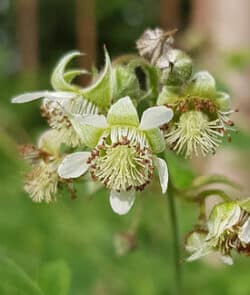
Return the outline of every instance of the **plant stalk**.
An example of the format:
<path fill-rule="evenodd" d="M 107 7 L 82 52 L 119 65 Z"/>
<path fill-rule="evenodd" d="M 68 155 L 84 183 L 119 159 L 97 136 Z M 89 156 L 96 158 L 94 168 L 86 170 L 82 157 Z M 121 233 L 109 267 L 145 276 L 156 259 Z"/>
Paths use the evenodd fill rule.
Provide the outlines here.
<path fill-rule="evenodd" d="M 169 214 L 170 218 L 172 232 L 173 242 L 173 249 L 175 269 L 175 277 L 176 291 L 176 295 L 181 295 L 182 293 L 182 275 L 181 256 L 180 249 L 179 234 L 178 223 L 177 218 L 176 207 L 173 190 L 173 185 L 172 187 L 171 181 L 169 184 L 167 193 L 168 201 Z"/>

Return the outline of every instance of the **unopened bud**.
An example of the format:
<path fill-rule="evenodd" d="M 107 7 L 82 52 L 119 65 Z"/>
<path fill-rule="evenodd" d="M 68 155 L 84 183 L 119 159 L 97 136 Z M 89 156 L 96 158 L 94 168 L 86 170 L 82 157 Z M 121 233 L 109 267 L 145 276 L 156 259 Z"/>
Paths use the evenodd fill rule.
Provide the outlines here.
<path fill-rule="evenodd" d="M 171 85 L 180 85 L 189 79 L 192 73 L 192 61 L 190 57 L 186 54 L 180 50 L 176 49 L 170 49 L 166 54 L 161 56 L 158 61 L 156 65 L 162 70 L 161 82 L 164 84 Z"/>

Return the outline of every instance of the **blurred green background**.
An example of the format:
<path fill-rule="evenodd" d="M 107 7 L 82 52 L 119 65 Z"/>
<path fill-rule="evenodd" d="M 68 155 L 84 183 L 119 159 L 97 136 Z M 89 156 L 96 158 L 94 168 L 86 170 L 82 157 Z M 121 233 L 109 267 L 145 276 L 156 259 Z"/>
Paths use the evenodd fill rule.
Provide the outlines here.
<path fill-rule="evenodd" d="M 72 201 L 64 192 L 58 197 L 58 201 L 53 205 L 34 204 L 22 190 L 22 174 L 25 166 L 16 153 L 16 143 L 35 142 L 40 133 L 46 128 L 46 122 L 40 117 L 38 101 L 22 105 L 10 105 L 10 98 L 19 93 L 41 89 L 50 89 L 50 73 L 55 63 L 63 53 L 76 48 L 89 54 L 79 62 L 90 70 L 92 63 L 103 64 L 103 44 L 106 44 L 112 58 L 122 53 L 135 52 L 135 41 L 146 27 L 161 26 L 166 29 L 179 28 L 177 44 L 189 52 L 199 63 L 214 71 L 219 79 L 222 88 L 229 89 L 234 96 L 234 104 L 243 109 L 237 121 L 241 133 L 233 135 L 233 144 L 225 146 L 226 154 L 219 154 L 219 159 L 225 161 L 220 165 L 209 158 L 208 162 L 200 161 L 191 164 L 168 153 L 169 165 L 177 186 L 187 186 L 196 174 L 220 170 L 220 167 L 231 167 L 221 171 L 249 188 L 249 166 L 245 163 L 249 156 L 250 141 L 249 130 L 249 29 L 246 24 L 249 19 L 248 0 L 232 1 L 236 6 L 225 1 L 171 0 L 111 0 L 107 1 L 79 0 L 74 1 L 58 0 L 0 0 L 0 136 L 0 295 L 25 294 L 73 295 L 88 294 L 94 295 L 133 294 L 139 295 L 164 294 L 174 294 L 173 244 L 166 198 L 161 196 L 157 179 L 146 193 L 139 195 L 133 209 L 128 215 L 121 217 L 113 213 L 108 202 L 108 193 L 102 189 L 91 195 L 84 184 L 78 184 L 78 198 Z M 211 259 L 187 264 L 183 262 L 184 294 L 250 295 L 249 275 L 249 258 L 236 256 L 234 267 L 223 266 Z M 193 205 L 178 202 L 178 217 L 182 240 L 196 222 L 198 211 Z M 114 241 L 119 236 L 134 249 L 123 255 L 117 255 Z M 232 20 L 232 15 L 239 20 L 237 25 Z M 227 25 L 227 36 L 221 34 Z M 183 259 L 186 254 L 183 249 Z"/>

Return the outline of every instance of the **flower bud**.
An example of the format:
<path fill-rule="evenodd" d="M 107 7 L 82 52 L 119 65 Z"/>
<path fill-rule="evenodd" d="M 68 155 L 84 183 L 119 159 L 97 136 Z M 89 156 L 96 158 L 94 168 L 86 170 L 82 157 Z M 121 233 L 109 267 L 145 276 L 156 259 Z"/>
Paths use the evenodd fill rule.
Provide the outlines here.
<path fill-rule="evenodd" d="M 231 201 L 222 203 L 215 206 L 212 211 L 207 222 L 207 226 L 208 232 L 206 236 L 201 236 L 196 233 L 190 236 L 187 240 L 187 244 L 186 248 L 193 254 L 187 259 L 190 261 L 195 260 L 210 253 L 219 252 L 221 258 L 224 263 L 231 264 L 233 263 L 231 256 L 231 251 L 234 250 L 245 255 L 250 256 L 250 213 L 241 207 L 240 203 Z"/>
<path fill-rule="evenodd" d="M 166 54 L 161 56 L 158 61 L 156 65 L 162 70 L 161 82 L 164 84 L 171 85 L 180 85 L 189 79 L 192 73 L 192 61 L 190 57 L 186 54 L 180 50 L 176 49 L 170 49 Z"/>
<path fill-rule="evenodd" d="M 139 82 L 135 73 L 133 69 L 129 68 L 129 66 L 119 65 L 113 69 L 113 77 L 114 81 L 113 90 L 113 100 L 115 101 L 121 97 L 127 95 L 131 97 L 134 100 L 138 99 L 138 98 L 140 94 L 140 87 Z"/>

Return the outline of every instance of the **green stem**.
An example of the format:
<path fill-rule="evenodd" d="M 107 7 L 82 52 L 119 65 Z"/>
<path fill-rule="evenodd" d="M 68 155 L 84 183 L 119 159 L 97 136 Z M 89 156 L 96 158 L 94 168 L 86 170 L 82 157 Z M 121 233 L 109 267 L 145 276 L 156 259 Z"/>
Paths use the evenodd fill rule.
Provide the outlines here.
<path fill-rule="evenodd" d="M 167 195 L 168 199 L 168 205 L 171 224 L 172 229 L 173 243 L 174 260 L 175 268 L 175 276 L 176 290 L 176 294 L 179 295 L 181 294 L 182 286 L 182 273 L 180 248 L 179 237 L 179 232 L 177 219 L 176 208 L 175 199 L 174 201 L 173 187 L 171 183 L 169 183 Z"/>

